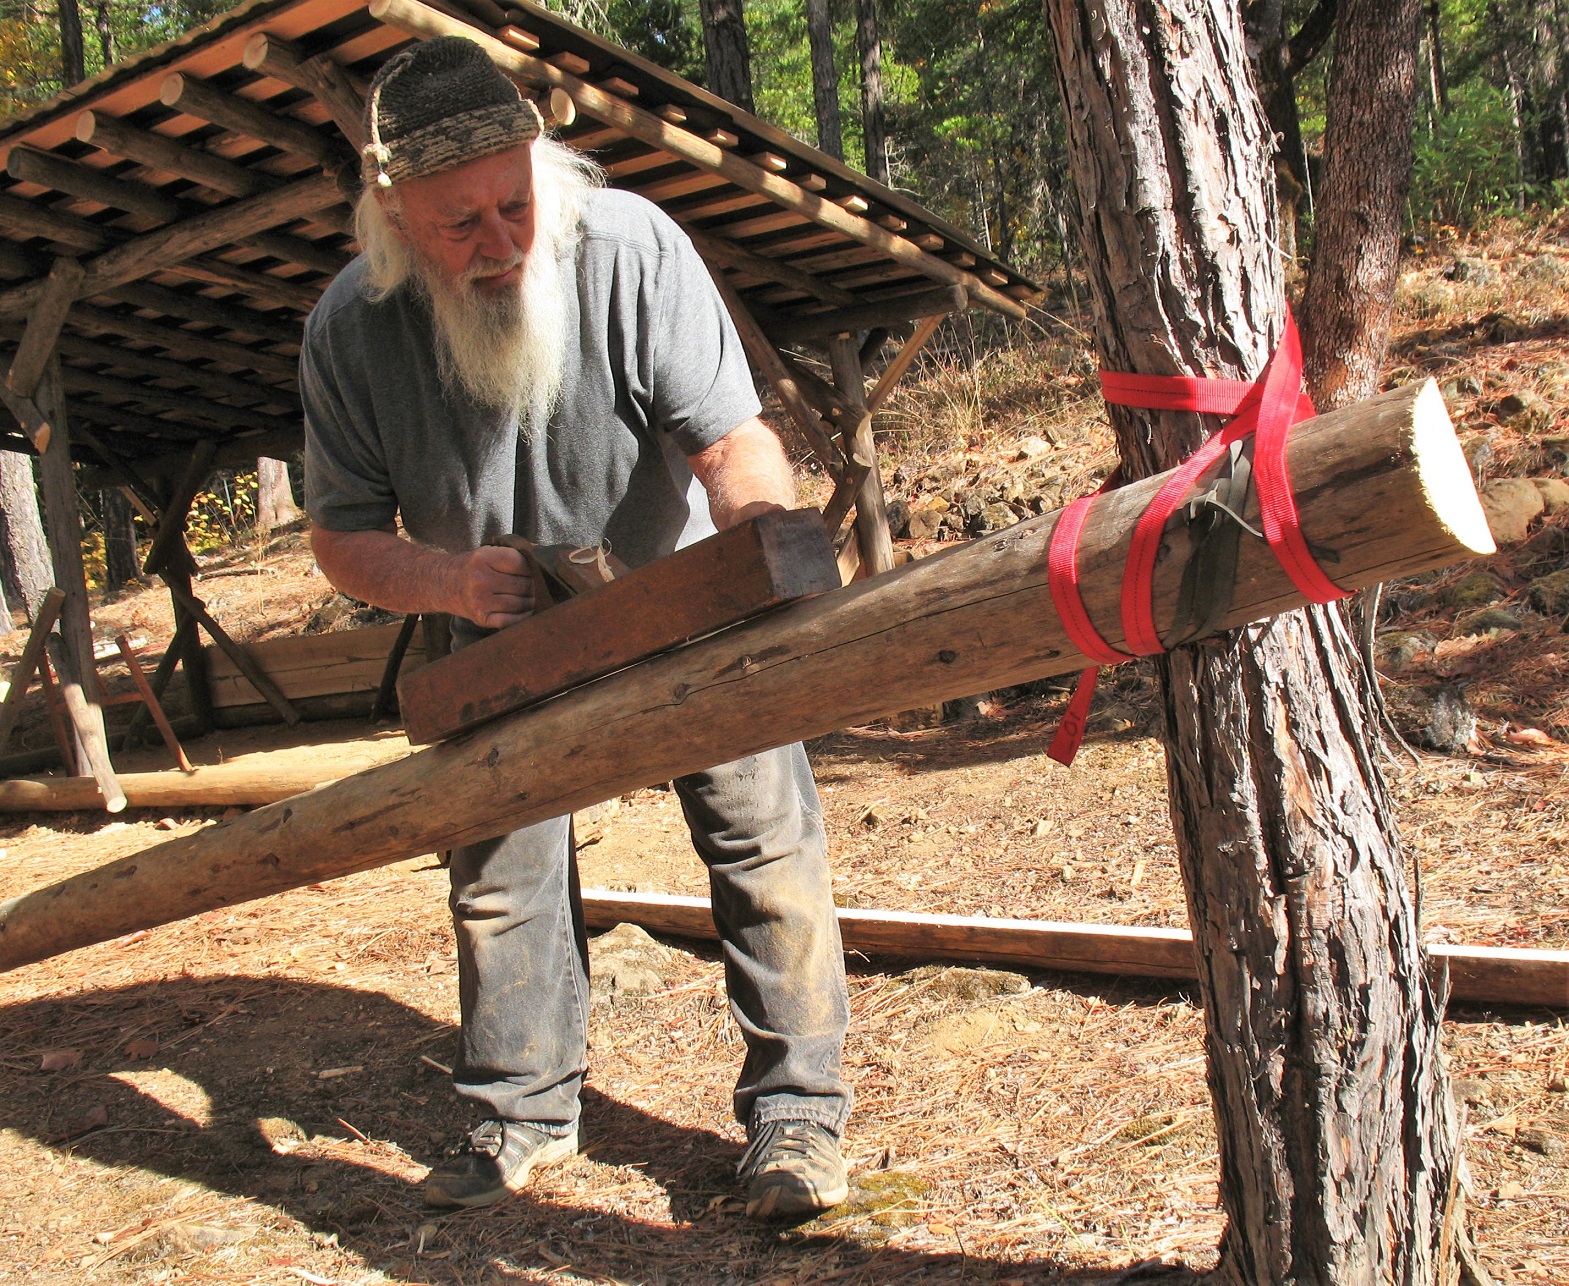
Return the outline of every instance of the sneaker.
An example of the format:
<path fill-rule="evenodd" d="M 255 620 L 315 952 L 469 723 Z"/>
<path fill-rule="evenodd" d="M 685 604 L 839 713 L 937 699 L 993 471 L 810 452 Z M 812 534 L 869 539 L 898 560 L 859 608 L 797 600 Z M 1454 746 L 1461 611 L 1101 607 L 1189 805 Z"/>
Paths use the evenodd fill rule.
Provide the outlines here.
<path fill-rule="evenodd" d="M 759 1125 L 738 1167 L 739 1178 L 747 1189 L 747 1216 L 766 1219 L 808 1217 L 845 1201 L 849 1191 L 838 1136 L 825 1125 L 801 1120 L 777 1120 Z"/>
<path fill-rule="evenodd" d="M 528 1123 L 487 1119 L 477 1127 L 459 1144 L 451 1158 L 432 1170 L 425 1181 L 424 1198 L 428 1205 L 440 1207 L 479 1207 L 492 1204 L 523 1188 L 534 1171 L 574 1155 L 578 1149 L 577 1128 L 564 1137 L 553 1136 Z"/>

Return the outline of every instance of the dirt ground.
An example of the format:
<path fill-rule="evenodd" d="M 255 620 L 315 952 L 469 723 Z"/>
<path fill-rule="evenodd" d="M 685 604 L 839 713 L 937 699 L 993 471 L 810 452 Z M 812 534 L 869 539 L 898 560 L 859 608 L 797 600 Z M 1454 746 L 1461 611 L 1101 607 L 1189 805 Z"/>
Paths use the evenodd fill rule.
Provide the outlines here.
<path fill-rule="evenodd" d="M 458 1018 L 455 963 L 441 868 L 430 856 L 147 931 L 0 976 L 0 1280 L 23 1282 L 381 1283 L 614 1282 L 712 1286 L 800 1283 L 1193 1281 L 1210 1266 L 1222 1226 L 1197 997 L 1185 986 L 851 957 L 848 1074 L 859 1099 L 846 1144 L 853 1196 L 831 1216 L 791 1230 L 746 1221 L 731 1180 L 742 1138 L 728 1105 L 742 1050 L 713 950 L 681 941 L 637 949 L 644 984 L 622 987 L 607 956 L 595 998 L 584 1154 L 492 1211 L 436 1216 L 421 1207 L 417 1182 L 466 1123 L 445 1082 Z M 1043 757 L 1065 695 L 1052 691 L 988 694 L 940 725 L 851 728 L 811 745 L 829 827 L 838 901 L 847 906 L 1157 926 L 1185 925 L 1147 676 L 1134 665 L 1105 686 L 1085 748 L 1071 773 Z M 1423 889 L 1423 930 L 1432 941 L 1569 949 L 1569 754 L 1559 730 L 1569 646 L 1560 621 L 1530 620 L 1515 643 L 1499 635 L 1465 651 L 1480 721 L 1469 753 L 1394 753 L 1388 768 Z M 1452 1008 L 1445 1043 L 1464 1114 L 1473 1221 L 1487 1264 L 1502 1282 L 1569 1284 L 1569 1036 L 1564 1012 Z M 0 816 L 0 897 L 10 897 L 216 821 L 217 812 Z M 695 894 L 707 891 L 670 792 L 650 788 L 593 810 L 579 829 L 586 887 Z M 197 591 L 232 632 L 247 640 L 300 630 L 330 596 L 296 535 L 262 548 L 239 548 L 210 563 Z M 1486 434 L 1505 464 L 1523 448 L 1483 405 L 1505 370 L 1516 381 L 1562 355 L 1562 312 L 1512 338 L 1467 341 L 1479 391 L 1457 410 L 1467 440 Z M 188 747 L 200 763 L 288 752 L 330 766 L 407 753 L 397 730 L 323 723 L 303 749 L 275 729 L 215 734 Z M 148 588 L 97 607 L 99 634 L 145 634 L 153 658 L 169 636 L 167 598 Z M 1442 597 L 1475 567 L 1402 588 L 1394 624 L 1470 639 Z M 1420 370 L 1453 338 L 1442 311 L 1407 326 L 1397 358 Z M 1390 679 L 1391 689 L 1449 682 L 1455 649 Z M 121 767 L 167 767 L 167 752 L 150 747 Z M 1488 566 L 1523 595 L 1509 551 Z M 1407 292 L 1437 288 L 1437 267 L 1416 269 Z M 46 745 L 47 729 L 32 721 L 17 745 Z M 1435 308 L 1478 308 L 1452 289 Z M 13 658 L 23 636 L 0 639 Z"/>

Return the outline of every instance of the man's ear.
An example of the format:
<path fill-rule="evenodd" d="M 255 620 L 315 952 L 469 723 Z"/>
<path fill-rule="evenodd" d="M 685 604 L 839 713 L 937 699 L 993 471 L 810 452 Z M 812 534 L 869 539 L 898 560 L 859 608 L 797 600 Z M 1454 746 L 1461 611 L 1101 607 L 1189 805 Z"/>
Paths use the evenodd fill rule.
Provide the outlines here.
<path fill-rule="evenodd" d="M 400 193 L 378 187 L 372 190 L 373 196 L 393 233 L 407 245 L 409 240 L 405 227 Z"/>

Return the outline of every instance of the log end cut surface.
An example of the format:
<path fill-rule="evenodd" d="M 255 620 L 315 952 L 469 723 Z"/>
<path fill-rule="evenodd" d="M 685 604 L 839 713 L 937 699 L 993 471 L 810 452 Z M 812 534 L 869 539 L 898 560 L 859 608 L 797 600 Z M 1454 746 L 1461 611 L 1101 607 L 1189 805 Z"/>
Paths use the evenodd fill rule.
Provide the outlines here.
<path fill-rule="evenodd" d="M 1428 379 L 1421 388 L 1411 421 L 1411 450 L 1424 496 L 1437 519 L 1446 527 L 1456 542 L 1481 555 L 1495 554 L 1497 547 L 1481 505 L 1474 478 L 1435 381 Z"/>

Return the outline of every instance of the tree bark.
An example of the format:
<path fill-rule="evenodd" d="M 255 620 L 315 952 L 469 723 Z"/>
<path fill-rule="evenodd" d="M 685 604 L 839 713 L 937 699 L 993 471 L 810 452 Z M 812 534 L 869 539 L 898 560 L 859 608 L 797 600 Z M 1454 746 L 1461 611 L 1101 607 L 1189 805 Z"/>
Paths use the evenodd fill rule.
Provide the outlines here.
<path fill-rule="evenodd" d="M 300 512 L 293 498 L 287 462 L 260 456 L 257 462 L 258 484 L 258 496 L 256 512 L 256 528 L 263 534 L 298 519 Z"/>
<path fill-rule="evenodd" d="M 29 456 L 5 450 L 0 455 L 0 548 L 0 563 L 3 567 L 8 598 L 24 608 L 29 624 L 36 618 L 37 609 L 54 581 L 38 503 L 36 486 Z"/>
<path fill-rule="evenodd" d="M 1319 193 L 1312 263 L 1302 308 L 1305 374 L 1316 405 L 1326 410 L 1364 399 L 1379 387 L 1386 349 L 1410 175 L 1422 0 L 1342 0 L 1326 110 L 1325 154 Z"/>
<path fill-rule="evenodd" d="M 744 20 L 743 0 L 699 0 L 704 41 L 708 89 L 749 113 L 755 113 L 752 91 L 748 40 Z"/>
<path fill-rule="evenodd" d="M 1241 1286 L 1367 1286 L 1452 1281 L 1463 1222 L 1457 1202 L 1458 1132 L 1439 1045 L 1442 998 L 1428 985 L 1414 912 L 1404 885 L 1395 810 L 1376 765 L 1372 691 L 1339 612 L 1310 607 L 1158 659 L 1171 808 L 1207 1016 L 1206 1042 L 1221 1158 L 1220 1193 L 1228 1218 L 1216 1280 Z M 1260 373 L 1281 329 L 1285 300 L 1276 244 L 1270 131 L 1250 81 L 1236 6 L 1217 0 L 1049 0 L 1085 244 L 1099 249 L 1090 262 L 1101 361 L 1107 370 L 1252 378 Z M 1216 425 L 1197 415 L 1110 408 L 1126 476 L 1142 477 L 1189 454 Z"/>
<path fill-rule="evenodd" d="M 132 505 L 119 488 L 108 488 L 100 492 L 100 506 L 103 524 L 105 563 L 105 589 L 118 590 L 139 574 Z"/>
<path fill-rule="evenodd" d="M 66 89 L 86 79 L 84 36 L 78 0 L 58 0 L 59 21 L 61 48 L 62 84 Z"/>
<path fill-rule="evenodd" d="M 96 30 L 98 35 L 103 68 L 108 68 L 115 60 L 115 46 L 109 11 L 109 0 L 100 0 L 95 7 Z"/>
<path fill-rule="evenodd" d="M 877 0 L 857 0 L 856 42 L 861 65 L 861 91 L 865 171 L 868 176 L 885 185 L 890 183 L 886 135 L 886 119 L 882 73 L 882 52 L 877 5 Z"/>
<path fill-rule="evenodd" d="M 838 76 L 835 68 L 831 16 L 829 10 L 829 0 L 805 0 L 805 6 L 812 73 L 813 92 L 819 149 L 836 159 L 843 160 L 843 153 L 838 96 Z"/>

